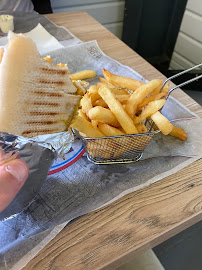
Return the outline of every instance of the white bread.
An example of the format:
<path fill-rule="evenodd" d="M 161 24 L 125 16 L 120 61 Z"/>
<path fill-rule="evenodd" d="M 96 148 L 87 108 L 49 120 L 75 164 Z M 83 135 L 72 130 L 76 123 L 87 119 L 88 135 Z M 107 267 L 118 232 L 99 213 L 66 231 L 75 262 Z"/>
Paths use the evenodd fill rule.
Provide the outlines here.
<path fill-rule="evenodd" d="M 78 106 L 81 96 L 76 94 L 77 89 L 70 80 L 68 68 L 64 67 L 59 67 L 44 60 L 39 54 L 35 45 L 31 39 L 21 34 L 19 35 L 9 32 L 8 39 L 8 43 L 1 54 L 0 71 L 0 131 L 20 135 L 27 137 L 31 137 L 42 134 L 47 134 L 59 132 L 67 130 L 70 123 Z"/>

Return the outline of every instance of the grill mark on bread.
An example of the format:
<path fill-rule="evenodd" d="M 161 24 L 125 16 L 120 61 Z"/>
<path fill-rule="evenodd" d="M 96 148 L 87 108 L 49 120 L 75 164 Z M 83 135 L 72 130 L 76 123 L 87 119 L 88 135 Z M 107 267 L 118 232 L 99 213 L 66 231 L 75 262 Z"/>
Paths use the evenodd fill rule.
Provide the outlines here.
<path fill-rule="evenodd" d="M 30 102 L 30 105 L 35 105 L 44 106 L 48 107 L 46 106 L 51 107 L 58 107 L 61 105 L 58 103 L 45 102 L 41 101 L 42 102 L 38 101 L 33 101 L 35 102 Z"/>
<path fill-rule="evenodd" d="M 27 121 L 26 124 L 30 124 L 33 125 L 31 124 L 36 125 L 49 125 L 56 124 L 59 122 L 57 121 L 52 121 L 48 120 L 50 121 L 44 120 L 40 120 L 42 121 Z"/>
<path fill-rule="evenodd" d="M 58 74 L 63 76 L 68 74 L 68 70 L 63 70 L 53 69 L 45 68 L 41 68 L 42 71 L 49 74 Z"/>
<path fill-rule="evenodd" d="M 42 130 L 29 130 L 22 132 L 22 136 L 24 136 L 29 135 L 34 133 L 35 135 L 35 133 L 40 134 L 48 134 L 53 133 L 59 131 L 56 129 L 53 130 L 49 129 L 46 129 Z"/>
<path fill-rule="evenodd" d="M 43 112 L 33 111 L 28 113 L 30 114 L 28 115 L 35 116 L 39 116 L 43 115 L 46 116 L 44 115 L 49 116 L 54 116 L 59 115 L 62 113 L 54 112 Z"/>
<path fill-rule="evenodd" d="M 38 95 L 42 96 L 55 97 L 64 97 L 64 94 L 62 93 L 52 92 L 54 93 L 49 92 L 39 91 L 32 91 L 32 93 Z"/>
<path fill-rule="evenodd" d="M 43 79 L 41 79 L 40 78 L 39 83 L 44 84 L 53 84 L 60 85 L 64 85 L 67 84 L 63 81 L 51 81 Z"/>

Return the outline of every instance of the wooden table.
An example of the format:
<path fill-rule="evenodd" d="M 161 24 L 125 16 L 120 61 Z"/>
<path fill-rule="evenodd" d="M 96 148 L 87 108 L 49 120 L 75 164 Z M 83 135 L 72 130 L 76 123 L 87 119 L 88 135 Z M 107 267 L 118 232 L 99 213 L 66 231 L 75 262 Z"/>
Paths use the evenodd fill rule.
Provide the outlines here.
<path fill-rule="evenodd" d="M 86 215 L 64 229 L 32 260 L 28 264 L 24 269 L 35 269 L 39 270 L 50 269 L 69 269 L 73 270 L 82 269 L 113 269 L 129 261 L 139 254 L 157 245 L 197 222 L 202 218 L 202 160 L 198 160 L 180 171 L 150 186 L 138 191 L 129 194 L 109 205 Z M 158 71 L 86 13 L 84 12 L 72 12 L 70 13 L 64 13 L 47 15 L 48 18 L 58 25 L 64 26 L 80 39 L 84 41 L 97 40 L 100 47 L 107 55 L 132 68 L 142 75 L 147 79 L 158 78 L 165 78 Z M 183 103 L 191 110 L 202 117 L 202 107 L 180 90 L 176 90 L 173 96 Z"/>

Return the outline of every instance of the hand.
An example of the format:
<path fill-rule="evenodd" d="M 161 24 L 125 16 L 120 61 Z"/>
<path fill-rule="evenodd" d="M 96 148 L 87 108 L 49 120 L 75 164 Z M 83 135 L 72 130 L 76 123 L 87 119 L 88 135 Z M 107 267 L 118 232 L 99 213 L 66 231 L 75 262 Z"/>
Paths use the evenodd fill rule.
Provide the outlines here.
<path fill-rule="evenodd" d="M 0 166 L 0 212 L 4 210 L 10 203 L 14 198 L 24 184 L 29 174 L 29 168 L 27 164 L 23 161 L 19 159 L 14 159 Z"/>

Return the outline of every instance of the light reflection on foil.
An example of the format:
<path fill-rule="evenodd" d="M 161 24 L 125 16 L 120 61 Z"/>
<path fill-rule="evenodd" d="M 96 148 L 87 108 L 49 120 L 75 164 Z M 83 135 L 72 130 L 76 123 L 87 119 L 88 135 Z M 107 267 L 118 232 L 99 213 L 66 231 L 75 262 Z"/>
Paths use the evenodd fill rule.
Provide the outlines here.
<path fill-rule="evenodd" d="M 38 143 L 38 144 L 43 145 L 44 143 L 48 145 L 49 144 L 54 148 L 57 153 L 58 156 L 62 158 L 64 158 L 65 154 L 67 154 L 70 149 L 74 139 L 74 137 L 71 131 L 64 131 L 66 132 L 54 133 L 55 134 L 40 135 L 33 138 L 31 139 L 33 140 Z"/>
<path fill-rule="evenodd" d="M 70 149 L 72 144 L 74 140 L 74 137 L 71 131 L 71 130 L 68 131 L 51 134 L 41 135 L 31 138 L 27 138 L 20 136 L 16 136 L 11 134 L 0 132 L 0 147 L 4 144 L 3 148 L 4 152 L 8 153 L 12 151 L 17 148 L 20 148 L 27 143 L 32 143 L 34 142 L 43 147 L 47 148 L 52 151 L 56 153 L 59 157 L 64 158 L 65 154 L 67 154 Z"/>

